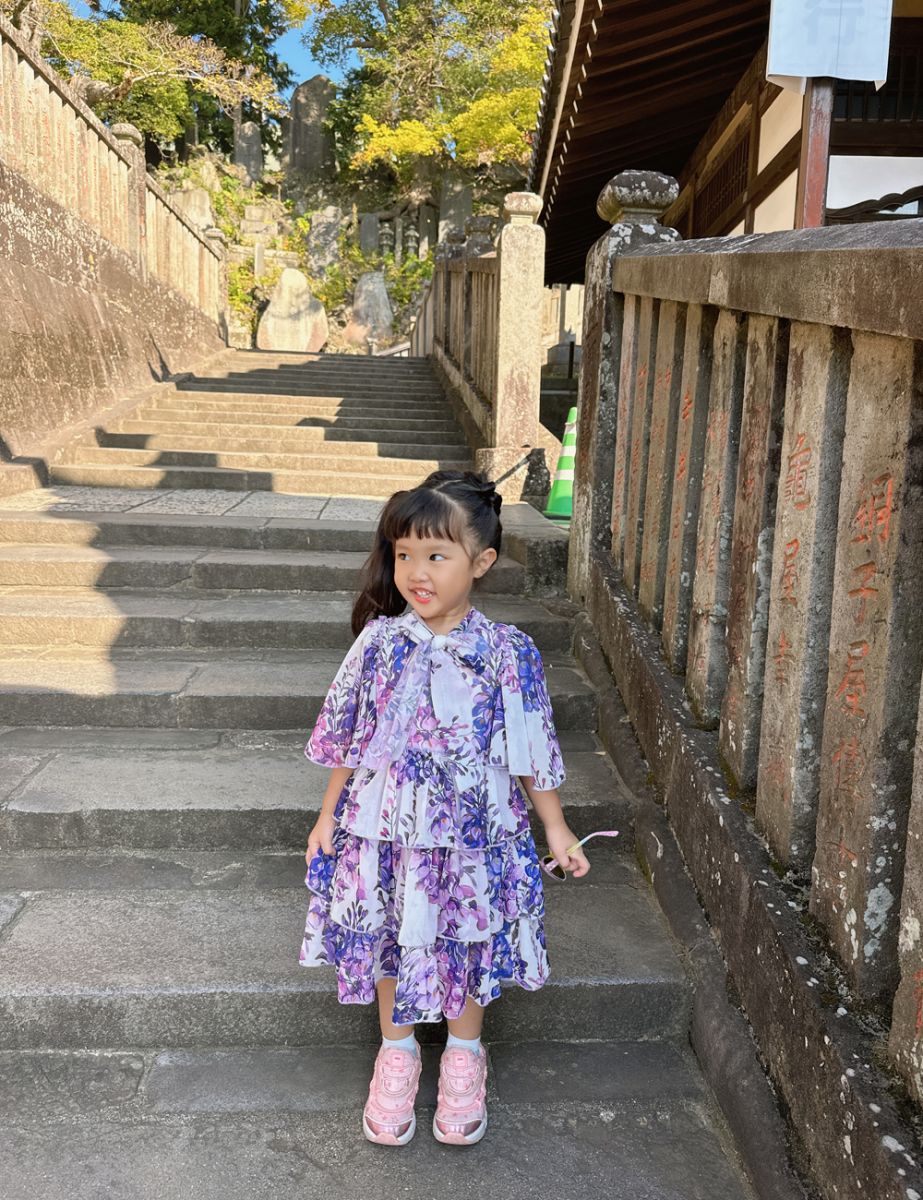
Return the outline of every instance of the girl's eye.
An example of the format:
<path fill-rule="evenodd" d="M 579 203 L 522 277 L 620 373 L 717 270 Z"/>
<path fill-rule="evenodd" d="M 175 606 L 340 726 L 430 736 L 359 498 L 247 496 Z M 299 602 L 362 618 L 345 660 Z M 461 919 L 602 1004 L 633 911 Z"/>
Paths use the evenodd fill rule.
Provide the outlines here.
<path fill-rule="evenodd" d="M 445 556 L 438 552 L 436 552 L 429 557 L 433 558 L 444 558 Z"/>

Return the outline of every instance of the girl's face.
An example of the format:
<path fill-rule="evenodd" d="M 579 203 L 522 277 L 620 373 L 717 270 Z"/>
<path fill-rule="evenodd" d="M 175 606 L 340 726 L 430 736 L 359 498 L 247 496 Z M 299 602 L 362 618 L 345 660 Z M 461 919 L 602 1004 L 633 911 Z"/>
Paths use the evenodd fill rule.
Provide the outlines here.
<path fill-rule="evenodd" d="M 484 549 L 473 562 L 463 546 L 455 542 L 438 538 L 421 538 L 412 534 L 394 542 L 395 584 L 410 606 L 428 623 L 436 622 L 440 627 L 437 631 L 446 632 L 465 616 L 470 606 L 469 597 L 474 580 L 484 575 L 498 556 L 493 548 Z"/>

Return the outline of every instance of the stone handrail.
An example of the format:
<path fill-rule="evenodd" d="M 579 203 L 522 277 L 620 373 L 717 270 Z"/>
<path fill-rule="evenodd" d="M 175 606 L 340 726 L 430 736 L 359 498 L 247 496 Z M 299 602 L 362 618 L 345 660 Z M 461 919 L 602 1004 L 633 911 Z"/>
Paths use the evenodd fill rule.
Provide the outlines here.
<path fill-rule="evenodd" d="M 474 448 L 476 468 L 499 480 L 500 490 L 508 499 L 540 495 L 548 490 L 548 471 L 555 467 L 561 444 L 540 424 L 539 411 L 542 347 L 540 335 L 543 294 L 544 232 L 536 223 L 542 202 L 530 193 L 512 193 L 505 198 L 505 222 L 494 244 L 492 233 L 495 222 L 491 217 L 469 218 L 465 235 L 453 234 L 438 249 L 433 281 L 433 321 L 432 358 Z"/>
<path fill-rule="evenodd" d="M 184 295 L 214 321 L 221 323 L 225 307 L 223 267 L 224 256 L 219 237 L 203 236 L 172 204 L 146 171 L 141 136 L 129 125 L 105 126 L 9 22 L 0 17 L 0 160 L 50 199 L 79 218 L 165 284 Z"/>
<path fill-rule="evenodd" d="M 614 224 L 589 255 L 569 585 L 573 598 L 586 602 L 665 798 L 684 855 L 731 962 L 742 962 L 749 946 L 727 891 L 739 895 L 748 867 L 720 848 L 732 804 L 746 804 L 778 874 L 800 889 L 855 998 L 890 1024 L 889 1053 L 918 1102 L 923 1101 L 923 887 L 923 714 L 919 711 L 923 649 L 923 222 L 882 223 L 683 243 L 657 223 L 674 184 L 634 172 L 615 179 L 600 199 L 600 214 Z M 784 1038 L 776 1023 L 760 1028 L 767 990 L 778 988 L 794 1014 L 800 993 L 751 939 L 750 956 L 735 979 L 758 1034 L 776 1048 Z M 775 1076 L 798 1122 L 809 1122 L 792 1056 L 811 1057 L 797 1029 Z M 829 1180 L 842 1180 L 830 1119 Z"/>

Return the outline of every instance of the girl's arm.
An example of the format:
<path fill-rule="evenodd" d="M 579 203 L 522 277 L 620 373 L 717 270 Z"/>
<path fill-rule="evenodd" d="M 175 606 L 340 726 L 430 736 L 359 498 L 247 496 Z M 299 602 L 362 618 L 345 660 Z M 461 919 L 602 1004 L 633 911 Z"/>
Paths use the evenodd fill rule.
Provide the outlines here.
<path fill-rule="evenodd" d="M 578 840 L 566 823 L 557 789 L 539 790 L 535 788 L 533 778 L 529 776 L 518 776 L 524 787 L 544 827 L 549 849 L 563 869 L 573 871 L 575 878 L 585 875 L 590 869 L 589 863 L 581 846 L 568 855 L 568 849 Z"/>
<path fill-rule="evenodd" d="M 306 856 L 306 860 L 310 860 L 319 849 L 331 855 L 334 851 L 332 836 L 335 826 L 334 813 L 337 801 L 345 785 L 355 768 L 347 767 L 335 767 L 330 770 L 330 776 L 324 795 L 319 816 L 309 834 Z"/>

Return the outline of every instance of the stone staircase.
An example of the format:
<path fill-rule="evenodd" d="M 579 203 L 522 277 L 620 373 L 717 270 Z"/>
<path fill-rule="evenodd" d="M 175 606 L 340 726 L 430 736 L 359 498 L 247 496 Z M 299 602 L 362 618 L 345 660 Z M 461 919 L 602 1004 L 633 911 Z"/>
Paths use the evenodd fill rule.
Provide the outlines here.
<path fill-rule="evenodd" d="M 251 490 L 321 495 L 387 496 L 399 488 L 411 487 L 432 470 L 471 467 L 471 455 L 465 437 L 437 384 L 427 360 L 380 359 L 260 353 L 230 352 L 212 375 L 182 379 L 164 388 L 163 395 L 108 423 L 66 449 L 51 469 L 52 482 L 63 485 L 144 488 Z"/>
<path fill-rule="evenodd" d="M 384 1195 L 434 1200 L 450 1185 L 458 1197 L 575 1195 L 617 1200 L 749 1200 L 752 1194 L 688 1044 L 691 990 L 666 923 L 632 855 L 630 794 L 596 738 L 596 696 L 571 655 L 573 606 L 561 597 L 549 568 L 562 537 L 526 504 L 504 507 L 505 553 L 473 600 L 489 617 L 513 622 L 532 635 L 542 651 L 569 776 L 561 792 L 577 832 L 615 825 L 623 836 L 596 849 L 589 879 L 547 886 L 551 982 L 535 995 L 511 989 L 487 1013 L 493 1102 L 489 1136 L 459 1160 L 430 1137 L 425 1117 L 413 1144 L 398 1153 L 366 1144 L 357 1124 L 377 1039 L 372 1009 L 338 1006 L 329 972 L 303 970 L 297 962 L 307 900 L 302 852 L 328 773 L 302 757 L 305 738 L 347 645 L 350 590 L 371 540 L 381 496 L 416 483 L 433 467 L 469 465 L 468 450 L 424 364 L 239 354 L 208 377 L 165 386 L 160 397 L 75 445 L 53 465 L 51 487 L 2 500 L 0 531 L 0 1190 L 5 1200 L 112 1198 L 263 1200 L 295 1187 L 312 1200 Z M 421 1106 L 432 1111 L 438 1049 L 428 1043 Z M 422 1027 L 429 1043 L 443 1031 Z"/>

